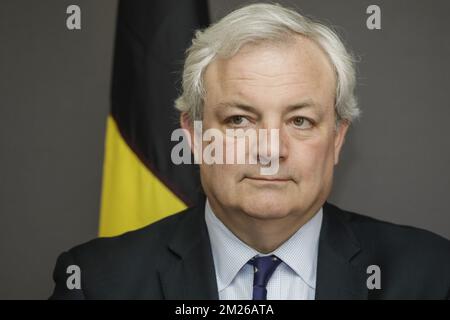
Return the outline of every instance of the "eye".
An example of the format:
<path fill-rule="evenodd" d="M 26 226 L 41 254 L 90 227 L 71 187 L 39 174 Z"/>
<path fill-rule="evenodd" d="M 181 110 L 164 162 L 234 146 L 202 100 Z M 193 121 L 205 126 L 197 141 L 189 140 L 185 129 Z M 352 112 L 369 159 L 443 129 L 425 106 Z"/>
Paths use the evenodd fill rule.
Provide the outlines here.
<path fill-rule="evenodd" d="M 294 118 L 293 118 L 292 122 L 295 127 L 299 129 L 309 129 L 313 126 L 312 121 L 304 117 L 298 116 Z"/>
<path fill-rule="evenodd" d="M 249 122 L 247 118 L 243 116 L 239 115 L 234 115 L 236 116 L 232 116 L 227 119 L 227 123 L 228 123 L 234 126 L 245 126 Z"/>

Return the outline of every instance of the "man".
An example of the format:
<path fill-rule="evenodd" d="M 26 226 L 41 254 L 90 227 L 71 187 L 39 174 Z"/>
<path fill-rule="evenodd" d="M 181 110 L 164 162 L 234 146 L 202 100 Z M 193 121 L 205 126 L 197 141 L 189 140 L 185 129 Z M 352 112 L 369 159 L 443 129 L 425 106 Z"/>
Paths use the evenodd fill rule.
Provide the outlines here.
<path fill-rule="evenodd" d="M 334 170 L 349 126 L 359 113 L 354 94 L 355 78 L 352 58 L 336 35 L 326 27 L 278 5 L 256 4 L 237 10 L 202 32 L 197 33 L 186 59 L 183 76 L 183 92 L 176 104 L 181 113 L 181 125 L 192 137 L 196 136 L 194 121 L 201 120 L 203 130 L 216 129 L 234 149 L 245 137 L 227 134 L 229 129 L 241 129 L 245 132 L 275 131 L 277 139 L 271 138 L 266 150 L 250 142 L 237 150 L 255 163 L 221 163 L 201 162 L 200 167 L 201 182 L 206 196 L 204 205 L 169 217 L 142 229 L 114 238 L 97 239 L 69 250 L 59 257 L 54 274 L 56 285 L 52 298 L 59 299 L 145 298 L 150 299 L 341 299 L 448 299 L 450 295 L 450 241 L 426 231 L 391 224 L 342 210 L 326 202 L 331 190 Z M 68 289 L 67 267 L 77 265 L 81 271 L 81 288 Z M 192 139 L 192 152 L 203 150 L 214 142 Z M 263 174 L 261 170 L 275 162 L 278 169 L 271 174 Z"/>

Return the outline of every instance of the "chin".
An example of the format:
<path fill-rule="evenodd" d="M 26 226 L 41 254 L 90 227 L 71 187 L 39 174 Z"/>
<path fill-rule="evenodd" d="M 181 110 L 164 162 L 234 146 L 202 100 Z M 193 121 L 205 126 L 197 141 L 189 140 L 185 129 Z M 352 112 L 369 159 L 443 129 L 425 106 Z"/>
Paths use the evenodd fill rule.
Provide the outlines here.
<path fill-rule="evenodd" d="M 241 206 L 242 210 L 248 215 L 254 218 L 263 219 L 276 219 L 286 217 L 291 211 L 287 202 L 284 197 L 278 197 L 274 196 L 270 197 L 266 195 L 259 196 L 248 196 L 243 199 L 243 203 Z"/>

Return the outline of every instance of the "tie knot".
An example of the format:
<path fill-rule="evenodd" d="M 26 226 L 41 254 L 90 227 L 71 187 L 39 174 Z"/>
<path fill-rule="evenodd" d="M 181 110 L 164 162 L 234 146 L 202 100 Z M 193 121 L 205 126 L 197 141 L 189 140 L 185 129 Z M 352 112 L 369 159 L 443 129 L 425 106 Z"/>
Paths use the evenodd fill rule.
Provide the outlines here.
<path fill-rule="evenodd" d="M 270 278 L 277 267 L 282 261 L 274 255 L 268 256 L 258 256 L 251 259 L 248 263 L 254 266 L 254 286 L 262 287 L 266 287 L 267 284 Z"/>

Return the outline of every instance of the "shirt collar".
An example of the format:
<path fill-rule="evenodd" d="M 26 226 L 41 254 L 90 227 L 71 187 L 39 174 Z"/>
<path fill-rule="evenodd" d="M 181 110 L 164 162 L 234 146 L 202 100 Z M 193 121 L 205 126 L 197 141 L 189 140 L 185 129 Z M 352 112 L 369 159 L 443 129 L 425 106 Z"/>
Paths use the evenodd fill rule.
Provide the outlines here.
<path fill-rule="evenodd" d="M 230 285 L 237 274 L 251 258 L 257 255 L 266 255 L 273 254 L 278 257 L 299 276 L 301 277 L 306 284 L 312 288 L 316 287 L 316 276 L 318 245 L 323 213 L 322 208 L 304 225 L 292 236 L 278 248 L 271 253 L 267 254 L 263 254 L 252 248 L 242 241 L 235 235 L 219 220 L 210 207 L 208 199 L 206 200 L 205 211 L 205 219 L 210 239 L 214 262 L 217 280 L 218 290 L 221 291 Z"/>

